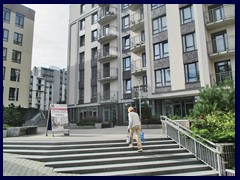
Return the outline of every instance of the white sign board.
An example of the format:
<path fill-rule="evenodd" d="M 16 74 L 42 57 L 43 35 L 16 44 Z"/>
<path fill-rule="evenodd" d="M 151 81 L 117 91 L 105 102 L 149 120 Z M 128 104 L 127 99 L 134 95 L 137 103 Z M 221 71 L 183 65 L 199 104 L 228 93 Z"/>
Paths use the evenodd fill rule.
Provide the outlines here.
<path fill-rule="evenodd" d="M 67 105 L 65 104 L 52 104 L 50 105 L 51 113 L 51 119 L 52 131 L 62 131 L 64 128 L 64 126 L 68 126 L 68 118 Z"/>

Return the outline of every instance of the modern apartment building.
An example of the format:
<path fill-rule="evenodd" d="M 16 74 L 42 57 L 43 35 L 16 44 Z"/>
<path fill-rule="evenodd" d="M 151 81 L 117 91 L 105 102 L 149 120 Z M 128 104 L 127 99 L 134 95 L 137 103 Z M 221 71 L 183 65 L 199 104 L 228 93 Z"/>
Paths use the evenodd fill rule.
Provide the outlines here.
<path fill-rule="evenodd" d="M 19 4 L 3 4 L 3 104 L 5 107 L 12 103 L 17 106 L 20 105 L 21 107 L 28 108 L 29 102 L 29 88 L 31 72 L 32 53 L 33 41 L 34 20 L 35 16 L 35 11 L 24 6 Z"/>
<path fill-rule="evenodd" d="M 29 107 L 35 108 L 41 110 L 48 110 L 50 104 L 53 103 L 66 103 L 66 91 L 67 77 L 67 73 L 66 69 L 61 69 L 51 66 L 53 67 L 48 68 L 42 67 L 34 67 L 32 71 L 30 87 L 29 103 Z"/>
<path fill-rule="evenodd" d="M 143 103 L 147 103 L 152 110 L 152 115 L 174 115 L 185 116 L 193 106 L 200 89 L 208 85 L 212 86 L 227 78 L 234 79 L 235 75 L 235 5 L 229 4 L 70 4 L 69 34 L 68 57 L 68 83 L 67 100 L 70 122 L 77 122 L 86 117 L 98 117 L 105 121 L 116 121 L 118 125 L 127 125 L 127 108 L 132 104 L 138 111 Z"/>

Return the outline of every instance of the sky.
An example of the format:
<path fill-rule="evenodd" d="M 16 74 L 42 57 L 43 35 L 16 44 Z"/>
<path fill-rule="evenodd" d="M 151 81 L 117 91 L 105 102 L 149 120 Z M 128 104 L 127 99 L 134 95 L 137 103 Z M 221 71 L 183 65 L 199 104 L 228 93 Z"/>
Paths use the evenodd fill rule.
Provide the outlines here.
<path fill-rule="evenodd" d="M 48 68 L 51 66 L 55 66 L 61 68 L 67 68 L 67 51 L 68 33 L 69 11 L 69 4 L 21 4 L 35 11 L 34 34 L 33 40 L 32 69 L 34 66 L 39 67 L 44 67 Z"/>

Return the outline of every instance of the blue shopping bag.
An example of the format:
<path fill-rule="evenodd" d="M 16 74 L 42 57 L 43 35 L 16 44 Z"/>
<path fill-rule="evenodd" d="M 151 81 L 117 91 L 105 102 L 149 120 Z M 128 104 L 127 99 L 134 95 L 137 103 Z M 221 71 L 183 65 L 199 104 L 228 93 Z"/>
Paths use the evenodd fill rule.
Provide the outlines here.
<path fill-rule="evenodd" d="M 144 142 L 144 133 L 145 132 L 141 131 L 140 136 L 141 142 Z"/>

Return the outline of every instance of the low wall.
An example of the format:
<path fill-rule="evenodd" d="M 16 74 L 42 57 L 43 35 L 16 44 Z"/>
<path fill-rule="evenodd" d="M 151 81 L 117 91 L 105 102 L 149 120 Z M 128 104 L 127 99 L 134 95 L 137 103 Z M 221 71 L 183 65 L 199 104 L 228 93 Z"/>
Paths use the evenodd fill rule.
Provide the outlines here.
<path fill-rule="evenodd" d="M 7 133 L 6 137 L 16 137 L 26 135 L 37 134 L 37 126 L 26 126 L 24 127 L 11 127 L 7 128 Z"/>

